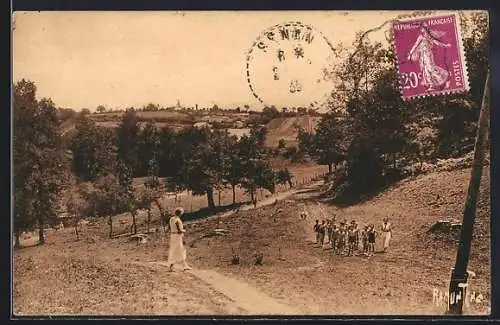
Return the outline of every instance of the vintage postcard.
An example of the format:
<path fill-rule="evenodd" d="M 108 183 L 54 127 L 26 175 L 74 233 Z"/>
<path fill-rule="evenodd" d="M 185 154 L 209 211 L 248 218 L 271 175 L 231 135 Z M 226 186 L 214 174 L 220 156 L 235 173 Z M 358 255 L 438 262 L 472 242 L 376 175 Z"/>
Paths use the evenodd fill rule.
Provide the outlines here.
<path fill-rule="evenodd" d="M 12 316 L 87 316 L 322 315 L 489 315 L 491 299 L 489 112 L 489 19 L 487 11 L 231 11 L 70 12 L 15 12 L 12 17 L 13 89 Z"/>

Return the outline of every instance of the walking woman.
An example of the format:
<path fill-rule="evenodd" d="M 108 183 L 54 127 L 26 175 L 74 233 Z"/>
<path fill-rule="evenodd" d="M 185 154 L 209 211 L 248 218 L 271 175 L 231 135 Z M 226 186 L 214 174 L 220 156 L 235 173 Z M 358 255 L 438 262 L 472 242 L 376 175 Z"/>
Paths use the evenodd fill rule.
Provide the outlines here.
<path fill-rule="evenodd" d="M 170 233 L 169 255 L 168 257 L 169 271 L 173 273 L 175 264 L 181 264 L 185 270 L 190 270 L 191 268 L 186 261 L 186 250 L 183 241 L 185 230 L 182 222 L 181 217 L 184 213 L 184 208 L 176 208 L 173 216 L 169 219 Z"/>
<path fill-rule="evenodd" d="M 383 252 L 385 253 L 387 249 L 389 246 L 392 235 L 391 223 L 389 222 L 389 218 L 385 217 L 383 220 L 382 228 L 383 240 Z"/>

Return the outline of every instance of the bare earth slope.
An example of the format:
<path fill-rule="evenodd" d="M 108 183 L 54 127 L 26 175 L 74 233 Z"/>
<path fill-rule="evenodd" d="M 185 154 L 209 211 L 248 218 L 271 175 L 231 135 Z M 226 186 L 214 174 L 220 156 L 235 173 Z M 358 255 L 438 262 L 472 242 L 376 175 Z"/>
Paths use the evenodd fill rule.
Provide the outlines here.
<path fill-rule="evenodd" d="M 266 127 L 269 132 L 266 138 L 266 147 L 277 147 L 280 139 L 285 140 L 287 146 L 297 145 L 297 140 L 298 130 L 301 128 L 308 132 L 313 132 L 317 124 L 321 118 L 320 117 L 304 116 L 300 116 L 296 117 L 284 117 L 276 118 L 270 121 L 266 126 Z"/>
<path fill-rule="evenodd" d="M 46 246 L 24 248 L 14 252 L 14 312 L 21 314 L 163 314 L 169 315 L 190 314 L 440 314 L 442 309 L 432 305 L 432 289 L 446 290 L 456 251 L 456 242 L 442 238 L 435 238 L 424 233 L 435 220 L 451 217 L 461 219 L 470 171 L 466 170 L 434 173 L 400 183 L 371 200 L 349 208 L 339 209 L 317 199 L 319 191 L 317 184 L 301 191 L 270 205 L 189 223 L 186 241 L 188 245 L 201 234 L 217 228 L 231 230 L 230 235 L 204 238 L 187 250 L 194 271 L 167 273 L 164 264 L 167 256 L 168 238 L 160 231 L 152 234 L 149 242 L 140 245 L 124 237 L 112 240 L 107 239 L 104 223 L 89 224 L 83 231 L 83 237 L 78 243 L 70 229 L 49 232 Z M 315 247 L 311 241 L 313 220 L 334 213 L 347 220 L 356 219 L 359 223 L 372 222 L 378 225 L 384 215 L 391 215 L 394 226 L 394 238 L 389 252 L 368 258 L 359 256 L 347 257 L 334 256 L 331 251 Z M 482 303 L 470 305 L 469 313 L 485 313 L 489 307 L 490 291 L 490 230 L 489 172 L 484 172 L 469 268 L 477 274 L 471 289 L 487 298 Z M 254 252 L 262 252 L 264 257 L 262 266 L 253 266 Z M 301 220 L 297 214 L 305 207 L 310 212 L 310 220 Z M 241 260 L 239 265 L 230 265 L 232 253 L 238 254 Z"/>

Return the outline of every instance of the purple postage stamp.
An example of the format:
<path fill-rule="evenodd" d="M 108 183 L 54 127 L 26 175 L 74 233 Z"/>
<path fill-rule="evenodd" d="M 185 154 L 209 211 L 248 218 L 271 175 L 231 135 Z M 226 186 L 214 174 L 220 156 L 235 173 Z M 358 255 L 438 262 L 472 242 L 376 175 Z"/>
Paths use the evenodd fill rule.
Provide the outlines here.
<path fill-rule="evenodd" d="M 393 23 L 393 32 L 399 72 L 400 84 L 403 99 L 409 99 L 419 97 L 464 92 L 469 90 L 468 76 L 461 35 L 459 17 L 456 13 L 446 15 L 422 17 L 399 21 Z"/>

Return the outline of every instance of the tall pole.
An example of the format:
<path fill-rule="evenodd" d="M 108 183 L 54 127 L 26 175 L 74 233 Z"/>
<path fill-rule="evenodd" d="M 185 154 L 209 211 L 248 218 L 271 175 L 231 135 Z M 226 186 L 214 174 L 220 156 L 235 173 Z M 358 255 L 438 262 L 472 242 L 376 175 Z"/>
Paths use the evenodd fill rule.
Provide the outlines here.
<path fill-rule="evenodd" d="M 483 163 L 489 126 L 489 71 L 488 71 L 485 83 L 482 104 L 477 129 L 471 175 L 463 216 L 459 245 L 457 252 L 455 265 L 452 270 L 449 290 L 448 313 L 455 315 L 461 315 L 463 310 L 463 304 L 466 297 L 466 286 L 468 278 L 467 268 L 471 245 L 474 224 L 476 213 L 476 206 L 483 168 Z"/>

